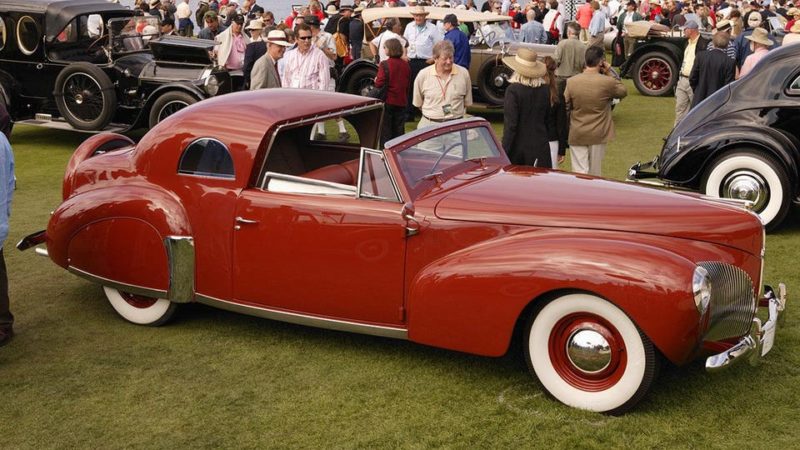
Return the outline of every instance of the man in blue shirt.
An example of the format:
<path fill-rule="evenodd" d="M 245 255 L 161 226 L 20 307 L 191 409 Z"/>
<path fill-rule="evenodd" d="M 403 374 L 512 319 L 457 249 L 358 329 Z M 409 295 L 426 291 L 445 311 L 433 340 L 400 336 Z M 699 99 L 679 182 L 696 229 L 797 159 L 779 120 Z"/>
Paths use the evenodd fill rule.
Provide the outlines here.
<path fill-rule="evenodd" d="M 8 235 L 8 225 L 15 182 L 14 171 L 14 158 L 9 141 L 11 130 L 11 124 L 9 115 L 3 103 L 0 101 L 0 346 L 6 345 L 13 336 L 13 316 L 10 311 L 9 305 L 7 273 L 2 248 Z"/>
<path fill-rule="evenodd" d="M 468 38 L 458 27 L 458 20 L 455 14 L 448 14 L 443 18 L 443 23 L 445 31 L 444 39 L 452 42 L 455 50 L 454 55 L 454 62 L 458 65 L 463 67 L 469 70 L 471 55 Z"/>
<path fill-rule="evenodd" d="M 534 19 L 536 14 L 534 10 L 529 10 L 527 13 L 527 22 L 520 28 L 521 40 L 525 43 L 529 43 L 546 44 L 548 40 L 548 37 L 543 25 Z"/>

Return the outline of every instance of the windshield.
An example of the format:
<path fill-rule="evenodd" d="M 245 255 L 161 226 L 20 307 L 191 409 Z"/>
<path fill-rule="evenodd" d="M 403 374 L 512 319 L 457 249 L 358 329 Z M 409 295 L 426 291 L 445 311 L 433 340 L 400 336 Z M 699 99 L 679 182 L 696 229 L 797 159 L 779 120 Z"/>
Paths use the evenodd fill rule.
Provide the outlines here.
<path fill-rule="evenodd" d="M 449 132 L 417 143 L 399 152 L 397 158 L 403 176 L 411 189 L 415 188 L 422 182 L 430 179 L 447 171 L 469 170 L 470 166 L 462 165 L 467 161 L 475 162 L 483 158 L 487 159 L 502 156 L 501 152 L 489 130 L 483 126 Z"/>
<path fill-rule="evenodd" d="M 115 53 L 123 53 L 144 50 L 148 42 L 160 35 L 160 22 L 158 18 L 153 16 L 137 16 L 129 18 L 113 19 L 109 21 L 109 30 L 111 37 L 112 48 Z"/>

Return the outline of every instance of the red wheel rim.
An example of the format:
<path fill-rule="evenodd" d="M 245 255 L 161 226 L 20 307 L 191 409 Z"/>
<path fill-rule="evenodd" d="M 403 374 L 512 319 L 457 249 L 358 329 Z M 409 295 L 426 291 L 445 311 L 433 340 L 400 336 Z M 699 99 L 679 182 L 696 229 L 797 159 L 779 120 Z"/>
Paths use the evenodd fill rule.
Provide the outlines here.
<path fill-rule="evenodd" d="M 120 292 L 121 297 L 130 305 L 136 308 L 144 309 L 148 308 L 152 306 L 156 303 L 158 299 L 150 297 L 133 294 L 125 292 Z"/>
<path fill-rule="evenodd" d="M 550 359 L 554 369 L 562 379 L 575 388 L 589 392 L 596 392 L 608 389 L 615 385 L 621 378 L 625 370 L 627 363 L 626 351 L 623 339 L 618 330 L 609 322 L 598 315 L 584 312 L 568 315 L 557 322 L 550 334 L 548 345 Z M 570 337 L 579 330 L 591 330 L 601 335 L 607 342 L 611 350 L 610 361 L 606 367 L 591 374 L 574 365 L 567 352 L 567 347 Z"/>
<path fill-rule="evenodd" d="M 666 61 L 659 59 L 648 59 L 641 65 L 639 73 L 639 79 L 642 85 L 646 88 L 653 91 L 659 91 L 668 87 L 673 77 L 672 69 Z"/>

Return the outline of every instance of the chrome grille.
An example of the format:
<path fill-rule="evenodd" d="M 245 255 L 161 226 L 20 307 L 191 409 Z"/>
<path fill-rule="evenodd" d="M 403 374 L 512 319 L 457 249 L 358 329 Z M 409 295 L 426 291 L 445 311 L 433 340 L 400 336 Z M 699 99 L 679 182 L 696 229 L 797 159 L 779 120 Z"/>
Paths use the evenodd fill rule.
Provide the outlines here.
<path fill-rule="evenodd" d="M 739 337 L 749 332 L 752 320 L 757 307 L 752 280 L 746 272 L 735 266 L 719 262 L 702 262 L 697 265 L 706 269 L 711 279 L 711 286 L 712 292 L 710 306 L 711 317 L 708 330 L 704 339 L 710 341 L 715 341 Z"/>

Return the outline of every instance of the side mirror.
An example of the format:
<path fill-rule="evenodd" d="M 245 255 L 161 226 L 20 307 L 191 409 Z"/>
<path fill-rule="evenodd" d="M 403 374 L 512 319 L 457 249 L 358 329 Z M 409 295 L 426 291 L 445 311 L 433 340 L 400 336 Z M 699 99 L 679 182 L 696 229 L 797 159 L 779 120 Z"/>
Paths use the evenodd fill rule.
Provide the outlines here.
<path fill-rule="evenodd" d="M 405 228 L 407 237 L 413 236 L 419 233 L 420 225 L 414 216 L 415 212 L 413 204 L 408 202 L 403 205 L 401 210 L 401 214 L 402 218 L 406 220 L 406 224 Z"/>

